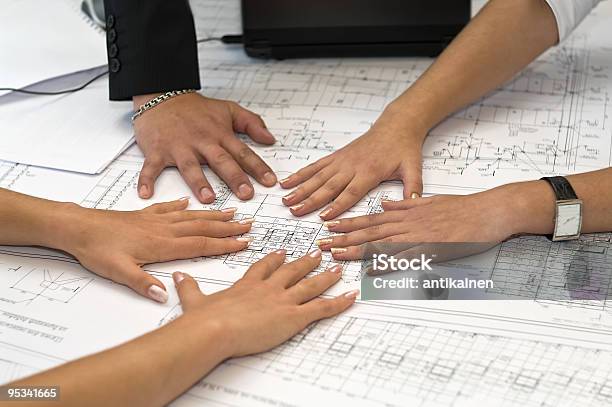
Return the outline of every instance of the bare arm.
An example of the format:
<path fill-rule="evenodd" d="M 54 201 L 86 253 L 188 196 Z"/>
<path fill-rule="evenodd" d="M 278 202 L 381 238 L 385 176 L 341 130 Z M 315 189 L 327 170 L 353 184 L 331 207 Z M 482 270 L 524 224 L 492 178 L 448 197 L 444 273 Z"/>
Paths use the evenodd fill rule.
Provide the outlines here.
<path fill-rule="evenodd" d="M 340 150 L 299 171 L 281 182 L 282 188 L 297 188 L 283 200 L 295 216 L 302 216 L 329 204 L 319 215 L 324 220 L 333 219 L 351 207 L 371 190 L 385 180 L 401 180 L 404 185 L 404 199 L 422 193 L 422 143 L 430 129 L 450 114 L 476 100 L 508 80 L 558 40 L 558 32 L 553 12 L 544 0 L 491 0 L 436 61 L 408 90 L 390 104 L 368 132 Z M 346 162 L 355 163 L 347 167 Z"/>
<path fill-rule="evenodd" d="M 201 293 L 195 280 L 183 273 L 175 273 L 174 277 L 184 314 L 172 322 L 158 330 L 110 350 L 87 357 L 14 383 L 17 386 L 60 386 L 61 406 L 113 406 L 148 407 L 165 405 L 185 391 L 224 359 L 262 352 L 284 342 L 313 322 L 342 312 L 354 303 L 358 292 L 351 292 L 332 299 L 315 298 L 341 279 L 341 268 L 336 267 L 305 280 L 301 279 L 321 263 L 321 252 L 317 251 L 284 266 L 285 252 L 279 251 L 270 254 L 252 266 L 242 279 L 229 289 L 207 296 Z M 21 404 L 27 406 L 54 406 L 56 402 L 38 402 Z"/>

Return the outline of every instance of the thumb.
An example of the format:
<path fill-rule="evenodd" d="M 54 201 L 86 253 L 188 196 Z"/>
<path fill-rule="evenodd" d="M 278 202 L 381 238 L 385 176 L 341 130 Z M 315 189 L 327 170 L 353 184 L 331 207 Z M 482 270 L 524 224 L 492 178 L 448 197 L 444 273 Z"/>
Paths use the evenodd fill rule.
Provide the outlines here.
<path fill-rule="evenodd" d="M 400 176 L 403 183 L 403 193 L 404 199 L 411 199 L 420 198 L 423 192 L 422 173 L 422 162 L 419 155 L 419 160 L 412 160 L 408 163 L 403 163 L 400 172 Z"/>
<path fill-rule="evenodd" d="M 173 273 L 173 278 L 181 304 L 183 311 L 187 311 L 198 303 L 205 296 L 199 288 L 198 283 L 189 274 L 180 272 Z"/>
<path fill-rule="evenodd" d="M 232 106 L 233 122 L 234 130 L 238 132 L 247 134 L 250 138 L 259 143 L 267 145 L 274 144 L 276 140 L 275 138 L 268 129 L 263 119 L 258 115 L 244 108 L 237 104 Z"/>
<path fill-rule="evenodd" d="M 129 287 L 140 295 L 161 303 L 165 303 L 168 299 L 168 295 L 164 284 L 156 278 L 152 276 L 135 263 L 130 261 L 126 261 L 118 265 L 116 273 L 114 273 L 113 280 Z"/>

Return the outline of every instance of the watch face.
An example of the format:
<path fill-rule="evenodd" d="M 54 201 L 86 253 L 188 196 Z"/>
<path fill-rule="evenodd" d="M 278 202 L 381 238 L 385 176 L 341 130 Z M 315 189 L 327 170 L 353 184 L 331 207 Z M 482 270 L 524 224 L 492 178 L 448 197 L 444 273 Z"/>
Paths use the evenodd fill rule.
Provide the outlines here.
<path fill-rule="evenodd" d="M 557 206 L 557 214 L 555 232 L 555 237 L 573 236 L 579 234 L 581 225 L 581 203 L 569 203 L 565 204 L 559 203 Z"/>

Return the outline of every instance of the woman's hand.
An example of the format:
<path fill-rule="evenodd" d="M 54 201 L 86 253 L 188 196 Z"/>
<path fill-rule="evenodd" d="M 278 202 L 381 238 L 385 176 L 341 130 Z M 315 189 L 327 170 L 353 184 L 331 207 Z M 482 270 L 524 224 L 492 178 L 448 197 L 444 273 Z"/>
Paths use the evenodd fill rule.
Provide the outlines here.
<path fill-rule="evenodd" d="M 225 358 L 241 356 L 265 351 L 287 340 L 317 320 L 333 316 L 345 310 L 353 304 L 359 291 L 352 291 L 334 298 L 316 298 L 341 279 L 342 269 L 339 264 L 311 278 L 303 278 L 315 269 L 321 262 L 321 250 L 315 250 L 308 255 L 285 265 L 285 250 L 279 250 L 268 255 L 250 267 L 246 274 L 229 289 L 210 295 L 202 294 L 196 281 L 186 274 L 177 272 L 174 277 L 184 314 L 181 318 L 188 318 L 194 326 L 201 326 L 208 332 L 218 332 L 224 340 L 217 342 L 215 348 L 221 349 Z"/>
<path fill-rule="evenodd" d="M 233 238 L 250 231 L 252 219 L 248 219 L 237 222 L 229 222 L 233 217 L 235 209 L 228 209 L 221 211 L 187 211 L 188 199 L 183 199 L 171 202 L 156 204 L 140 211 L 126 212 L 87 209 L 71 204 L 64 204 L 61 209 L 62 213 L 54 221 L 55 225 L 49 225 L 51 239 L 45 246 L 57 248 L 70 253 L 85 267 L 99 275 L 131 288 L 138 293 L 159 302 L 166 302 L 168 295 L 164 286 L 160 281 L 143 270 L 141 266 L 145 264 L 204 256 L 210 256 L 239 251 L 247 247 L 250 242 L 250 238 Z"/>
<path fill-rule="evenodd" d="M 526 188 L 518 184 L 514 184 L 471 195 L 461 196 L 438 196 L 393 202 L 383 202 L 384 213 L 326 222 L 329 231 L 345 234 L 319 240 L 319 244 L 322 249 L 331 250 L 335 260 L 351 260 L 360 259 L 366 251 L 366 243 L 443 243 L 447 242 L 464 243 L 488 243 L 497 244 L 517 233 L 527 233 L 536 225 L 544 223 L 551 227 L 552 213 L 554 200 L 550 197 L 545 185 L 536 185 L 543 193 L 539 192 L 528 196 L 532 188 L 525 183 Z M 537 211 L 535 205 L 541 205 Z"/>
<path fill-rule="evenodd" d="M 220 178 L 224 180 L 237 197 L 243 200 L 251 199 L 255 191 L 247 174 L 251 175 L 261 184 L 269 187 L 275 185 L 277 180 L 275 175 L 268 165 L 244 143 L 235 136 L 235 132 L 245 133 L 256 142 L 269 145 L 276 141 L 259 116 L 233 102 L 207 98 L 197 93 L 178 96 L 145 113 L 135 121 L 134 126 L 137 143 L 145 155 L 145 160 L 138 183 L 138 193 L 141 198 L 147 199 L 154 195 L 154 184 L 163 169 L 170 166 L 176 166 L 196 197 L 203 203 L 212 203 L 215 198 L 215 193 L 202 171 L 201 164 L 207 164 Z M 134 104 L 136 108 L 152 99 L 156 95 L 134 96 Z"/>
<path fill-rule="evenodd" d="M 302 169 L 280 182 L 283 188 L 298 188 L 283 198 L 284 204 L 290 207 L 291 212 L 297 216 L 305 215 L 333 202 L 318 215 L 324 220 L 334 219 L 359 201 L 372 189 L 387 180 L 402 180 L 404 184 L 404 197 L 409 198 L 422 193 L 422 163 L 421 148 L 427 130 L 421 129 L 417 121 L 409 119 L 406 112 L 388 108 L 370 130 L 362 136 L 336 152 Z"/>

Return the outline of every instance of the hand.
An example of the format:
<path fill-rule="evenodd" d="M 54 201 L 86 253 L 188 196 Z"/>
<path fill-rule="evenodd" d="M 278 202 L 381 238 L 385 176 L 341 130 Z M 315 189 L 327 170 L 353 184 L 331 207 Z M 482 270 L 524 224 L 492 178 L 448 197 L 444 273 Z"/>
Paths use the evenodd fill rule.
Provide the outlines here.
<path fill-rule="evenodd" d="M 336 152 L 304 168 L 279 183 L 284 188 L 298 188 L 283 198 L 284 205 L 290 206 L 291 212 L 296 216 L 306 215 L 322 207 L 333 200 L 331 204 L 318 215 L 324 220 L 334 219 L 358 202 L 371 190 L 386 180 L 402 180 L 404 184 L 404 197 L 409 198 L 416 194 L 422 194 L 421 149 L 426 130 L 407 130 L 417 126 L 409 127 L 405 125 L 406 116 L 388 109 L 367 133 Z"/>
<path fill-rule="evenodd" d="M 173 273 L 184 314 L 181 318 L 190 318 L 194 326 L 205 324 L 221 333 L 224 340 L 218 344 L 218 348 L 223 348 L 224 357 L 236 357 L 265 351 L 289 339 L 315 321 L 333 316 L 345 310 L 353 304 L 359 291 L 353 291 L 331 299 L 316 298 L 341 279 L 342 268 L 338 265 L 314 277 L 303 279 L 306 275 L 315 269 L 321 262 L 321 251 L 317 250 L 293 262 L 283 265 L 285 258 L 285 251 L 281 250 L 270 254 L 250 267 L 246 274 L 229 289 L 210 295 L 203 295 L 194 279 L 183 273 Z"/>
<path fill-rule="evenodd" d="M 514 192 L 515 187 L 501 187 L 486 192 L 463 196 L 438 196 L 393 202 L 383 202 L 383 213 L 328 222 L 329 231 L 346 234 L 319 240 L 320 247 L 325 250 L 331 250 L 335 260 L 360 260 L 366 251 L 366 244 L 371 242 L 382 243 L 437 243 L 452 242 L 475 243 L 493 243 L 489 246 L 481 245 L 479 247 L 491 247 L 515 234 L 525 232 L 525 225 L 531 223 L 529 216 L 530 212 Z"/>
<path fill-rule="evenodd" d="M 138 183 L 138 193 L 141 198 L 148 199 L 154 195 L 154 183 L 164 168 L 175 165 L 195 196 L 203 203 L 212 203 L 215 198 L 215 193 L 202 171 L 201 164 L 208 164 L 213 171 L 223 179 L 238 198 L 245 200 L 251 199 L 255 193 L 247 173 L 254 177 L 261 184 L 268 187 L 276 184 L 277 179 L 270 167 L 245 144 L 235 136 L 235 132 L 245 133 L 257 142 L 268 145 L 273 144 L 275 140 L 260 117 L 235 103 L 207 98 L 195 93 L 178 96 L 146 112 L 134 122 L 137 143 L 145 155 L 145 160 Z M 134 97 L 134 104 L 138 107 L 157 95 Z"/>
<path fill-rule="evenodd" d="M 185 199 L 172 202 L 156 204 L 143 210 L 130 212 L 106 211 L 70 206 L 62 218 L 63 227 L 55 227 L 58 233 L 53 244 L 47 246 L 61 249 L 75 256 L 84 267 L 99 275 L 131 288 L 138 293 L 159 302 L 166 302 L 168 297 L 165 287 L 160 281 L 143 270 L 141 266 L 145 264 L 204 256 L 210 256 L 239 251 L 247 247 L 251 239 L 246 238 L 230 238 L 250 231 L 252 220 L 248 219 L 240 222 L 228 222 L 233 218 L 234 210 L 214 211 L 185 211 L 189 201 Z"/>

